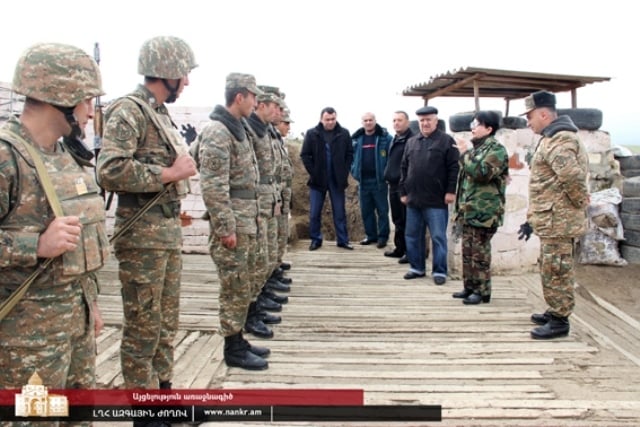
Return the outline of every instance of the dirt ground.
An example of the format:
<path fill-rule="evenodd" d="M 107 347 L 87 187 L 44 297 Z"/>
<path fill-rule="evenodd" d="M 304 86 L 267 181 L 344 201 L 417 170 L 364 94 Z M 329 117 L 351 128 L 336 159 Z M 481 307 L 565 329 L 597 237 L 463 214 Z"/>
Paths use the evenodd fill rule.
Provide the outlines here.
<path fill-rule="evenodd" d="M 601 298 L 612 304 L 640 322 L 640 264 L 629 264 L 623 267 L 599 265 L 589 265 L 577 264 L 576 271 L 576 275 L 578 284 L 584 287 Z"/>

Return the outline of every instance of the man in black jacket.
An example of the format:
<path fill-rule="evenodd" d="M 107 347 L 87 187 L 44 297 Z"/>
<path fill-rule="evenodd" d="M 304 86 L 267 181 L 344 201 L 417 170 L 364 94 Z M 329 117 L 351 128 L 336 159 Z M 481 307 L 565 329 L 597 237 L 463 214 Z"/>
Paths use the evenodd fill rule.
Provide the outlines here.
<path fill-rule="evenodd" d="M 426 228 L 429 228 L 433 253 L 432 264 L 432 274 L 435 284 L 441 285 L 446 282 L 447 272 L 447 241 L 446 232 L 448 221 L 448 204 L 454 203 L 459 167 L 459 152 L 453 138 L 437 128 L 438 119 L 436 107 L 425 106 L 416 111 L 419 118 L 420 133 L 407 141 L 402 160 L 400 186 L 401 201 L 407 206 L 406 228 L 405 235 L 408 259 L 411 267 L 404 276 L 406 280 L 426 276 L 425 258 L 426 252 L 425 238 Z"/>
<path fill-rule="evenodd" d="M 310 189 L 310 233 L 311 243 L 309 249 L 316 250 L 322 246 L 321 218 L 326 193 L 329 192 L 333 214 L 333 220 L 336 233 L 337 246 L 352 251 L 353 247 L 349 242 L 347 227 L 345 203 L 345 190 L 348 185 L 348 177 L 353 158 L 353 149 L 349 131 L 341 126 L 337 121 L 337 114 L 334 108 L 327 107 L 322 110 L 320 121 L 316 127 L 310 129 L 306 132 L 300 156 L 305 168 L 309 174 L 309 179 L 307 183 Z"/>
<path fill-rule="evenodd" d="M 399 186 L 401 171 L 401 162 L 406 142 L 410 138 L 415 134 L 410 127 L 409 115 L 404 111 L 395 111 L 393 118 L 393 126 L 396 133 L 390 145 L 387 163 L 384 173 L 384 177 L 389 187 L 389 202 L 391 211 L 391 215 L 395 230 L 394 235 L 394 240 L 395 248 L 384 253 L 385 256 L 399 258 L 398 263 L 408 263 L 406 252 L 405 235 L 406 207 L 400 200 Z"/>

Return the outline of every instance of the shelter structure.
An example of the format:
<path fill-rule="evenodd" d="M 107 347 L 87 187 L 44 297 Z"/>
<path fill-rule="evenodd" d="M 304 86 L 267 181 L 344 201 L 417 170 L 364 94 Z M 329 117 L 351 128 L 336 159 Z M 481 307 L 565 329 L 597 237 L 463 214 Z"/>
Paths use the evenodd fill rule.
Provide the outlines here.
<path fill-rule="evenodd" d="M 531 72 L 470 67 L 463 67 L 430 77 L 428 81 L 423 83 L 418 83 L 407 88 L 401 93 L 405 96 L 421 96 L 427 106 L 429 100 L 438 97 L 475 97 L 475 110 L 480 110 L 479 97 L 503 98 L 506 102 L 505 116 L 509 116 L 509 104 L 511 100 L 521 99 L 538 90 L 546 90 L 554 93 L 571 91 L 571 108 L 577 108 L 577 89 L 592 83 L 609 81 L 611 77 L 582 76 Z"/>

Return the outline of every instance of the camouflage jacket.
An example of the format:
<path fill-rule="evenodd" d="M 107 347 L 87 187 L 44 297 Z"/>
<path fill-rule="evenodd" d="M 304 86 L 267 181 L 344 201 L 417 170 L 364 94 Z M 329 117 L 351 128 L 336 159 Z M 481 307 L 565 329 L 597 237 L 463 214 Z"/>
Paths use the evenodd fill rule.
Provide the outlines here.
<path fill-rule="evenodd" d="M 202 196 L 209 215 L 212 238 L 228 236 L 232 234 L 257 234 L 258 209 L 257 194 L 259 175 L 257 160 L 251 142 L 241 121 L 234 117 L 223 106 L 217 105 L 210 116 L 211 120 L 201 131 L 196 142 L 198 151 L 198 161 Z"/>
<path fill-rule="evenodd" d="M 458 179 L 455 208 L 457 220 L 467 225 L 483 228 L 496 228 L 502 225 L 504 220 L 506 183 L 508 176 L 508 156 L 505 148 L 494 136 L 489 136 L 479 141 L 474 141 L 474 147 L 463 154 L 459 159 L 460 167 Z"/>
<path fill-rule="evenodd" d="M 274 209 L 277 204 L 281 203 L 282 199 L 279 191 L 280 177 L 278 174 L 281 165 L 279 155 L 278 142 L 269 131 L 270 124 L 264 124 L 255 112 L 246 121 L 258 165 L 259 173 L 258 199 L 260 207 L 260 214 L 266 218 L 270 218 L 274 216 Z"/>
<path fill-rule="evenodd" d="M 100 185 L 106 190 L 118 193 L 119 203 L 116 212 L 116 229 L 120 226 L 152 197 L 166 187 L 160 179 L 163 168 L 171 166 L 176 158 L 176 153 L 170 142 L 163 140 L 161 133 L 146 115 L 137 103 L 126 97 L 114 100 L 105 113 L 103 144 L 97 160 L 97 174 Z M 115 242 L 115 246 L 121 248 L 180 249 L 182 244 L 181 224 L 179 218 L 180 196 L 173 185 L 168 194 L 158 202 L 159 209 L 151 209 L 120 238 Z M 166 123 L 167 131 L 175 133 L 166 106 L 155 103 L 153 96 L 144 86 L 140 85 L 131 95 L 149 104 Z M 135 204 L 123 204 L 125 198 L 138 200 Z"/>
<path fill-rule="evenodd" d="M 19 143 L 15 144 L 0 139 L 0 300 L 6 298 L 38 268 L 39 260 L 36 253 L 39 237 L 54 218 L 54 214 L 41 184 L 31 156 Z M 42 291 L 49 294 L 52 287 L 78 282 L 84 287 L 85 279 L 104 265 L 109 253 L 109 244 L 106 233 L 104 207 L 92 171 L 82 168 L 59 142 L 54 152 L 39 152 L 61 205 L 64 216 L 79 216 L 83 226 L 77 248 L 56 258 L 31 286 L 26 297 Z M 16 118 L 11 118 L 2 128 L 13 134 L 19 135 L 30 144 L 30 139 Z M 91 282 L 90 294 L 95 294 L 95 282 Z"/>
<path fill-rule="evenodd" d="M 536 234 L 542 237 L 578 237 L 586 231 L 587 208 L 589 194 L 587 181 L 588 177 L 588 157 L 586 149 L 578 137 L 577 129 L 568 116 L 560 116 L 545 129 L 531 160 L 531 173 L 529 185 L 529 206 L 527 214 L 527 220 Z"/>

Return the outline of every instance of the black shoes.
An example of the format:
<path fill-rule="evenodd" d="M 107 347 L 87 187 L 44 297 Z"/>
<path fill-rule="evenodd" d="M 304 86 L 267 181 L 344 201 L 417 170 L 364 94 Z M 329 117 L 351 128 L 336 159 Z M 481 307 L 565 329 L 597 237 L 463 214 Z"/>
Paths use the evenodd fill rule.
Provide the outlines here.
<path fill-rule="evenodd" d="M 262 320 L 259 319 L 257 315 L 253 315 L 247 317 L 244 328 L 247 332 L 251 333 L 256 336 L 262 338 L 273 338 L 274 334 L 272 330 L 267 327 Z"/>
<path fill-rule="evenodd" d="M 376 245 L 377 248 L 381 249 L 387 246 L 387 241 L 385 240 L 379 240 Z"/>
<path fill-rule="evenodd" d="M 550 321 L 551 319 L 551 315 L 548 311 L 543 313 L 535 313 L 531 315 L 531 322 L 538 325 L 544 325 Z"/>
<path fill-rule="evenodd" d="M 272 291 L 285 292 L 290 292 L 290 286 L 281 282 L 280 281 L 276 279 L 271 278 L 266 281 L 266 282 L 262 288 L 268 290 Z"/>
<path fill-rule="evenodd" d="M 530 334 L 533 339 L 550 339 L 567 336 L 569 334 L 570 328 L 568 317 L 560 317 L 550 314 L 550 320 L 542 326 L 537 327 L 531 330 Z"/>
<path fill-rule="evenodd" d="M 360 245 L 368 245 L 372 244 L 377 243 L 376 240 L 374 240 L 366 238 L 361 241 L 360 240 Z"/>
<path fill-rule="evenodd" d="M 280 268 L 285 271 L 291 269 L 291 264 L 287 262 L 283 262 L 280 264 Z"/>
<path fill-rule="evenodd" d="M 386 251 L 384 252 L 384 256 L 388 257 L 397 258 L 402 258 L 404 255 L 396 249 L 388 251 Z"/>
<path fill-rule="evenodd" d="M 351 244 L 347 243 L 341 243 L 337 244 L 338 247 L 349 250 L 354 250 L 354 248 Z"/>
<path fill-rule="evenodd" d="M 425 273 L 420 274 L 412 271 L 409 271 L 403 276 L 405 280 L 409 280 L 422 277 L 425 277 Z"/>
<path fill-rule="evenodd" d="M 473 294 L 473 290 L 466 288 L 464 288 L 463 291 L 453 293 L 452 296 L 454 298 L 466 298 Z"/>
<path fill-rule="evenodd" d="M 446 280 L 446 278 L 442 276 L 434 276 L 433 279 L 435 284 L 437 285 L 441 285 L 445 284 Z"/>
<path fill-rule="evenodd" d="M 408 264 L 409 262 L 409 261 L 406 255 L 404 255 L 398 259 L 398 263 L 401 264 Z"/>
<path fill-rule="evenodd" d="M 322 245 L 322 242 L 316 241 L 312 241 L 309 247 L 309 250 L 312 251 L 319 249 Z"/>
<path fill-rule="evenodd" d="M 237 367 L 249 370 L 263 370 L 268 368 L 268 362 L 260 356 L 251 351 L 252 346 L 242 337 L 242 332 L 225 337 L 224 352 L 224 360 L 228 367 Z M 269 349 L 257 348 L 253 348 L 263 352 Z"/>

